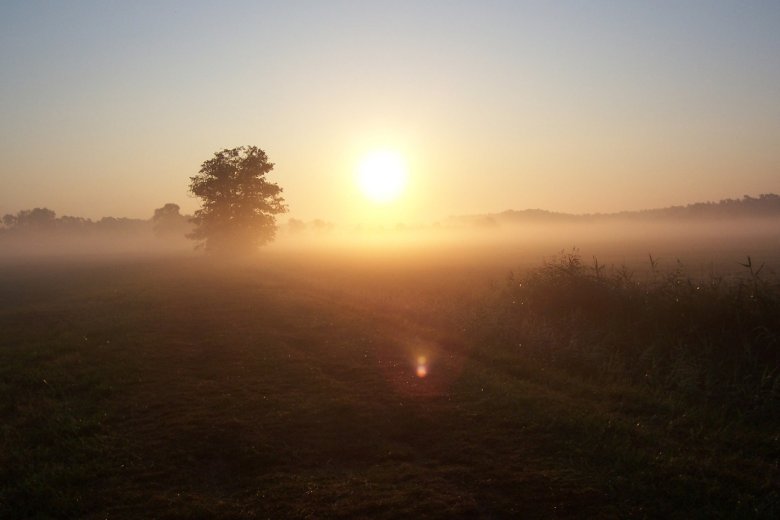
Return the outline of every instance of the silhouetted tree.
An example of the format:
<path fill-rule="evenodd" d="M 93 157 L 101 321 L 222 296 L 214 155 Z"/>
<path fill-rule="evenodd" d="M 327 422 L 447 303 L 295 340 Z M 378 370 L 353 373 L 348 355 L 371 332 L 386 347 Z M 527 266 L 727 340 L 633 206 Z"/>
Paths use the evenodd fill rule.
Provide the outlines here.
<path fill-rule="evenodd" d="M 3 217 L 3 222 L 7 227 L 22 228 L 33 230 L 41 230 L 52 229 L 56 223 L 56 216 L 55 212 L 47 208 L 35 208 L 31 210 L 24 210 L 20 211 L 15 215 L 8 214 Z"/>
<path fill-rule="evenodd" d="M 177 204 L 171 203 L 166 203 L 163 207 L 155 209 L 152 219 L 154 234 L 159 237 L 184 237 L 187 232 L 190 231 L 189 218 L 180 214 L 180 208 Z"/>
<path fill-rule="evenodd" d="M 311 222 L 311 226 L 316 232 L 321 233 L 327 232 L 331 231 L 334 225 L 330 222 L 325 221 L 320 219 L 316 219 Z"/>
<path fill-rule="evenodd" d="M 7 214 L 3 216 L 2 221 L 4 225 L 5 226 L 9 228 L 15 226 L 16 222 L 16 216 L 12 214 Z"/>
<path fill-rule="evenodd" d="M 306 224 L 302 220 L 294 218 L 290 218 L 287 225 L 289 233 L 294 234 L 298 234 L 306 230 Z"/>
<path fill-rule="evenodd" d="M 95 227 L 98 232 L 105 233 L 109 233 L 115 237 L 124 236 L 131 236 L 138 233 L 148 233 L 149 229 L 149 221 L 147 220 L 121 217 L 119 218 L 107 216 L 109 217 L 103 217 L 95 223 Z"/>
<path fill-rule="evenodd" d="M 62 216 L 57 219 L 58 228 L 70 232 L 80 232 L 86 230 L 93 225 L 93 222 L 89 219 L 81 217 L 69 216 Z"/>
<path fill-rule="evenodd" d="M 265 177 L 274 167 L 264 151 L 254 146 L 246 146 L 216 152 L 213 157 L 202 164 L 198 175 L 191 177 L 190 191 L 202 199 L 202 208 L 196 211 L 193 220 L 196 229 L 187 237 L 203 241 L 206 251 L 235 252 L 248 252 L 274 239 L 276 231 L 276 215 L 288 211 L 281 194 L 283 190 L 277 184 L 268 182 Z"/>

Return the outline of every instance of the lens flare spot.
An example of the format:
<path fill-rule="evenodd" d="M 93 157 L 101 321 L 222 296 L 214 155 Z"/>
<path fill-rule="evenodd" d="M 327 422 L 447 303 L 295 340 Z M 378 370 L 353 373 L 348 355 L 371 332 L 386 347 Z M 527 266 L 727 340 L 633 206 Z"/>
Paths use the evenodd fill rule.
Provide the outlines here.
<path fill-rule="evenodd" d="M 416 373 L 419 378 L 423 378 L 427 376 L 428 372 L 428 365 L 427 360 L 425 356 L 420 356 L 417 360 L 417 366 Z"/>

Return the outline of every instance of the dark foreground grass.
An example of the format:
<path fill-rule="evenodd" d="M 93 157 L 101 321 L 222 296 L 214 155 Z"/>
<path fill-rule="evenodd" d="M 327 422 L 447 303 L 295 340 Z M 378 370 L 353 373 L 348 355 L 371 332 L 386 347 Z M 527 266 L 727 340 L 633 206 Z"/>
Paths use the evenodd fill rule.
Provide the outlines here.
<path fill-rule="evenodd" d="M 558 262 L 499 287 L 457 292 L 459 300 L 397 276 L 354 278 L 354 287 L 335 287 L 282 267 L 216 266 L 193 260 L 2 267 L 0 277 L 0 518 L 399 517 L 565 518 L 570 517 L 775 517 L 778 513 L 777 325 L 777 299 L 772 286 L 757 287 L 766 298 L 760 310 L 746 310 L 738 322 L 719 314 L 723 337 L 689 316 L 694 331 L 683 334 L 685 320 L 666 323 L 657 331 L 643 312 L 668 320 L 660 295 L 669 284 L 643 285 L 602 281 L 602 274 Z M 736 344 L 721 361 L 708 358 L 719 352 L 721 337 Z M 685 373 L 673 362 L 675 348 L 693 368 Z M 415 376 L 418 357 L 426 356 L 428 377 Z M 565 283 L 583 284 L 575 299 Z M 455 276 L 445 284 L 468 286 Z M 613 295 L 605 311 L 603 290 Z M 620 298 L 639 299 L 635 309 Z M 711 380 L 727 385 L 719 394 Z"/>

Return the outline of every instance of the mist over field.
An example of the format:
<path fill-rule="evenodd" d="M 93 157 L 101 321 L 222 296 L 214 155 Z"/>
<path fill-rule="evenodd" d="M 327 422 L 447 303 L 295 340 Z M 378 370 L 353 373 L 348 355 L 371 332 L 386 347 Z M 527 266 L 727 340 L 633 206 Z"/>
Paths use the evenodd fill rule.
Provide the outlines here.
<path fill-rule="evenodd" d="M 280 222 L 275 241 L 264 248 L 253 261 L 261 263 L 288 258 L 298 264 L 366 265 L 403 268 L 447 266 L 479 269 L 494 273 L 522 267 L 532 267 L 563 252 L 577 250 L 588 262 L 615 267 L 625 266 L 642 271 L 650 267 L 650 257 L 669 269 L 683 263 L 692 274 L 735 274 L 748 255 L 766 266 L 766 274 L 780 269 L 780 215 L 741 211 L 735 215 L 719 211 L 709 215 L 676 215 L 671 211 L 586 215 L 564 215 L 531 210 L 487 215 L 451 217 L 426 225 L 397 224 L 385 227 L 342 226 L 322 220 L 306 222 L 293 219 Z M 43 224 L 0 228 L 0 259 L 7 260 L 31 258 L 72 261 L 105 258 L 152 258 L 160 256 L 201 256 L 193 241 L 185 236 L 193 230 L 187 215 L 179 215 L 177 210 L 175 221 L 161 224 L 153 220 L 107 218 L 94 222 L 73 224 L 74 217 L 62 218 Z"/>
<path fill-rule="evenodd" d="M 563 251 L 577 249 L 588 259 L 595 255 L 602 263 L 634 266 L 647 261 L 650 254 L 672 264 L 679 260 L 697 268 L 707 265 L 730 269 L 728 264 L 752 255 L 760 257 L 774 268 L 778 266 L 777 254 L 780 246 L 780 218 L 749 218 L 734 221 L 700 222 L 674 219 L 642 222 L 619 220 L 602 222 L 542 223 L 508 223 L 482 227 L 478 225 L 408 229 L 334 231 L 325 236 L 311 235 L 281 236 L 271 250 L 309 253 L 314 257 L 351 259 L 372 258 L 426 263 L 457 264 L 492 267 L 536 264 Z"/>

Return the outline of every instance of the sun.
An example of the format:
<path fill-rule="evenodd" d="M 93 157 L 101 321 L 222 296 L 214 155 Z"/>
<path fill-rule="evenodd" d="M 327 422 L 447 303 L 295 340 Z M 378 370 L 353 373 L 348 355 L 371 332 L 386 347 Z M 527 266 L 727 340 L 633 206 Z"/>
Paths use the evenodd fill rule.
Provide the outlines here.
<path fill-rule="evenodd" d="M 405 188 L 407 180 L 407 168 L 402 156 L 397 152 L 389 150 L 378 150 L 366 154 L 359 163 L 358 170 L 358 183 L 361 191 L 367 198 L 376 203 L 382 204 L 391 202 L 399 198 Z"/>

